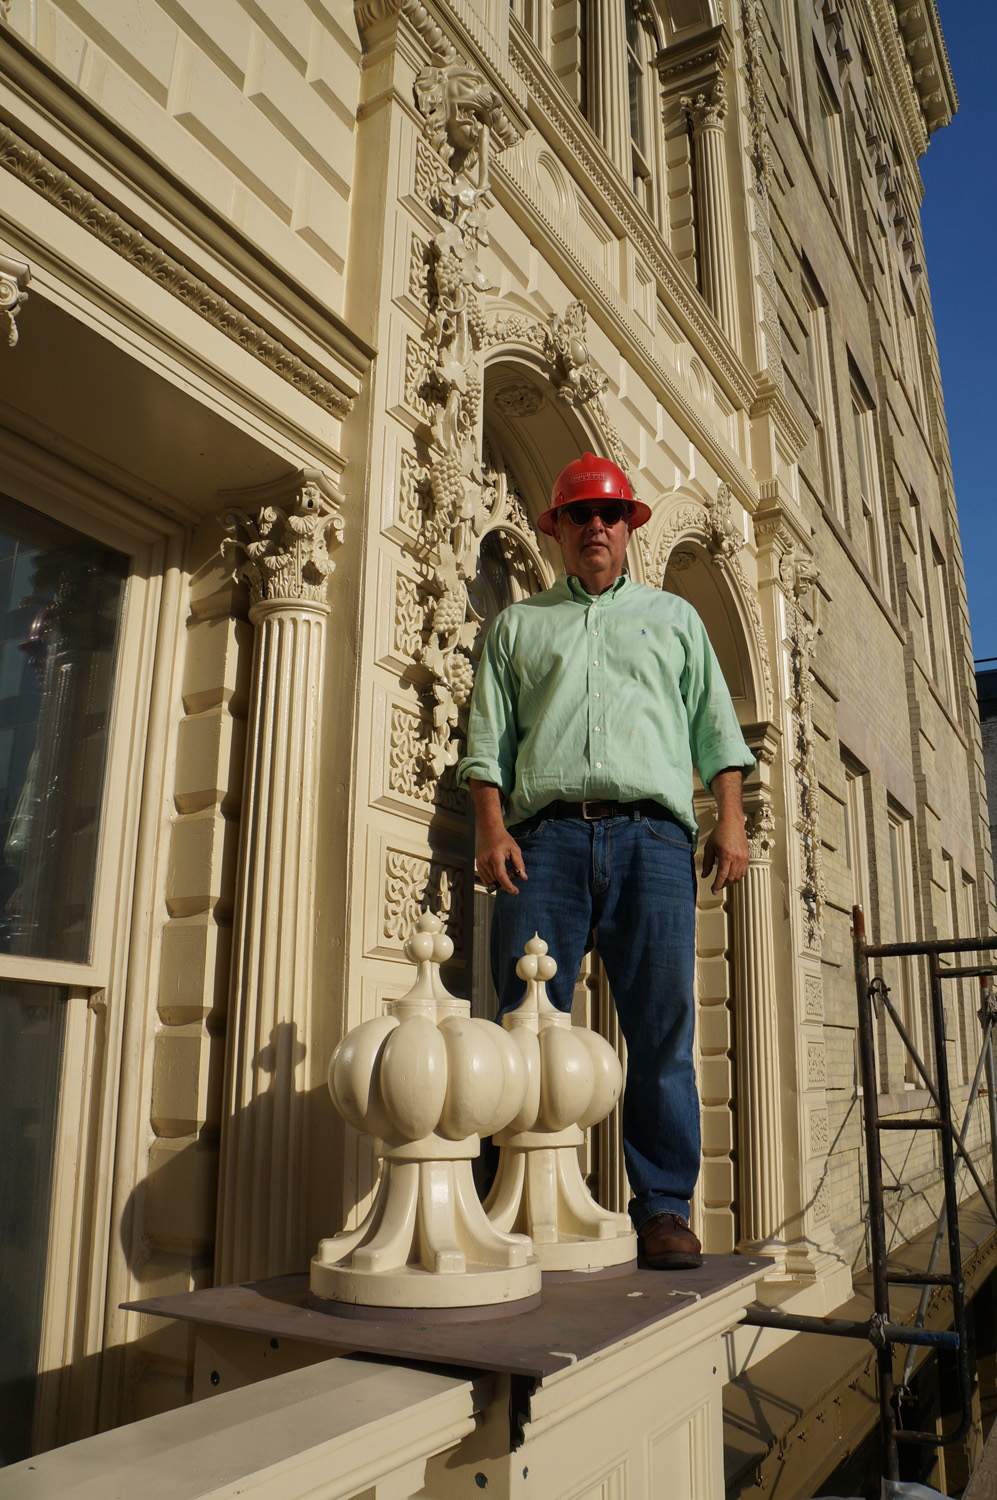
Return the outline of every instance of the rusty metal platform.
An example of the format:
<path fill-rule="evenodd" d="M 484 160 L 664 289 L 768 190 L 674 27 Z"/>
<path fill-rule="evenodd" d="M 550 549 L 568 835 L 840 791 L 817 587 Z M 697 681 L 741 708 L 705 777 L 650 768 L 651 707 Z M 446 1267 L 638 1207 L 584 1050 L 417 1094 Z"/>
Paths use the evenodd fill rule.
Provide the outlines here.
<path fill-rule="evenodd" d="M 511 1304 L 503 1316 L 486 1316 L 479 1322 L 442 1322 L 416 1312 L 404 1321 L 340 1315 L 333 1304 L 317 1305 L 310 1297 L 306 1273 L 125 1303 L 128 1310 L 187 1321 L 208 1328 L 235 1330 L 329 1346 L 330 1352 L 366 1353 L 438 1365 L 512 1374 L 539 1381 L 734 1287 L 760 1280 L 770 1264 L 760 1256 L 707 1256 L 699 1269 L 670 1272 L 638 1269 L 620 1276 L 544 1284 L 540 1305 L 516 1314 Z"/>

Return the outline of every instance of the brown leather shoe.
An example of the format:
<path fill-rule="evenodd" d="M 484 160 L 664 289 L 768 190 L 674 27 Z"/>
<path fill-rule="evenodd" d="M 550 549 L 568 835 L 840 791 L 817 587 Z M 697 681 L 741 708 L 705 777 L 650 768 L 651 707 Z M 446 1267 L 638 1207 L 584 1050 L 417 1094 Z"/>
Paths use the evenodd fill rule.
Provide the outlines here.
<path fill-rule="evenodd" d="M 639 1248 L 639 1263 L 653 1269 L 691 1269 L 703 1265 L 702 1246 L 683 1217 L 669 1211 L 651 1216 L 638 1230 Z"/>

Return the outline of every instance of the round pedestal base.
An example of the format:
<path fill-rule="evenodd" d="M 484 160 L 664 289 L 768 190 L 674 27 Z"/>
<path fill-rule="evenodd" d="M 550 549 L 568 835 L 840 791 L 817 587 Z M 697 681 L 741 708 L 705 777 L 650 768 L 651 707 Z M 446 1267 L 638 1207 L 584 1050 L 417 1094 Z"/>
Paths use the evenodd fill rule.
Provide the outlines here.
<path fill-rule="evenodd" d="M 378 1323 L 482 1323 L 497 1317 L 519 1317 L 519 1313 L 532 1313 L 543 1301 L 542 1293 L 496 1302 L 477 1302 L 471 1307 L 423 1307 L 415 1301 L 402 1307 L 392 1307 L 374 1302 L 348 1302 L 311 1292 L 307 1301 L 319 1313 L 331 1313 L 361 1322 L 365 1319 Z"/>
<path fill-rule="evenodd" d="M 339 1304 L 335 1310 L 344 1315 L 394 1316 L 410 1320 L 425 1312 L 447 1319 L 472 1319 L 490 1314 L 526 1311 L 539 1304 L 542 1272 L 536 1260 L 517 1268 L 471 1268 L 455 1276 L 408 1268 L 387 1273 L 356 1272 L 347 1267 L 324 1265 L 315 1257 L 311 1264 L 310 1287 L 315 1297 Z"/>
<path fill-rule="evenodd" d="M 545 1285 L 573 1284 L 580 1285 L 588 1281 L 627 1277 L 635 1273 L 639 1267 L 636 1259 L 631 1259 L 618 1265 L 559 1271 L 545 1269 L 543 1275 Z"/>
<path fill-rule="evenodd" d="M 576 1239 L 570 1236 L 563 1237 L 555 1243 L 535 1245 L 535 1253 L 544 1273 L 576 1273 L 584 1275 L 602 1271 L 616 1271 L 618 1267 L 635 1267 L 637 1254 L 637 1236 L 631 1231 L 610 1239 L 602 1240 Z"/>

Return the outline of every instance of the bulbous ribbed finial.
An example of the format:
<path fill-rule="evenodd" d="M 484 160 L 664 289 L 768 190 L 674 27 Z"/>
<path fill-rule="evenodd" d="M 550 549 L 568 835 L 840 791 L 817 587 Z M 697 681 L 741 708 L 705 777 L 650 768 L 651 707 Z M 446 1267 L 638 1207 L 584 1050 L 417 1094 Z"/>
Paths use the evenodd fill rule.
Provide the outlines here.
<path fill-rule="evenodd" d="M 518 960 L 516 970 L 518 976 L 526 982 L 535 981 L 546 983 L 557 974 L 557 962 L 548 955 L 548 944 L 536 934 L 526 943 L 523 957 Z"/>
<path fill-rule="evenodd" d="M 404 949 L 406 956 L 414 963 L 434 962 L 440 964 L 447 962 L 453 955 L 454 945 L 443 929 L 443 923 L 437 915 L 429 911 L 422 911 L 417 919 L 416 930 L 405 942 Z"/>

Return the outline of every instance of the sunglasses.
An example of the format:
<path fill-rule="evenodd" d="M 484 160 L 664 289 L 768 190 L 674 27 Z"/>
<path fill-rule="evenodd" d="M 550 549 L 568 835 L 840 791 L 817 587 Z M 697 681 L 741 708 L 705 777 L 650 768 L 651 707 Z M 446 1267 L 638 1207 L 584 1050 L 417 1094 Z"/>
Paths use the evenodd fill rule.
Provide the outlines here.
<path fill-rule="evenodd" d="M 579 527 L 585 526 L 597 514 L 607 528 L 614 526 L 631 515 L 631 506 L 627 501 L 616 501 L 592 503 L 579 501 L 569 503 L 559 508 L 558 515 L 566 515 L 572 525 Z"/>

